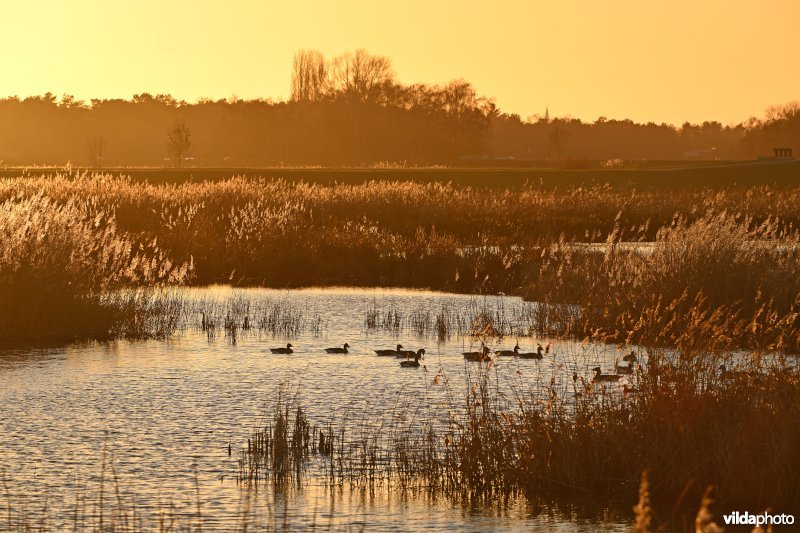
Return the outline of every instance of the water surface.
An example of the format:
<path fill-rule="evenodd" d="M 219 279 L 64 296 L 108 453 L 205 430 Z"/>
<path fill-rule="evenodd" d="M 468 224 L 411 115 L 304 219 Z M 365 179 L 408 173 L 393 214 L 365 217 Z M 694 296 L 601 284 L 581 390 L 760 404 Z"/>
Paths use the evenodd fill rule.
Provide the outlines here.
<path fill-rule="evenodd" d="M 443 411 L 464 389 L 464 380 L 475 371 L 475 364 L 465 362 L 460 352 L 480 346 L 469 337 L 455 337 L 443 342 L 408 331 L 366 331 L 364 321 L 369 309 L 397 309 L 407 315 L 424 308 L 436 313 L 444 303 L 454 309 L 501 309 L 511 322 L 529 305 L 514 297 L 476 297 L 419 291 L 372 289 L 313 289 L 285 291 L 217 287 L 184 291 L 186 298 L 200 306 L 234 297 L 257 301 L 267 299 L 300 309 L 306 318 L 319 317 L 321 328 L 290 339 L 265 332 L 239 333 L 235 345 L 220 331 L 213 337 L 191 326 L 172 341 L 94 343 L 54 348 L 4 349 L 0 356 L 0 464 L 9 490 L 1 498 L 37 517 L 44 513 L 50 526 L 68 526 L 78 498 L 95 501 L 101 479 L 110 495 L 119 487 L 124 502 L 132 501 L 145 520 L 174 504 L 174 513 L 192 516 L 199 500 L 204 529 L 229 530 L 243 521 L 289 526 L 377 530 L 401 528 L 410 529 L 530 530 L 533 526 L 571 531 L 628 530 L 628 522 L 598 510 L 560 508 L 520 499 L 491 506 L 461 506 L 442 499 L 378 490 L 375 494 L 356 488 L 332 489 L 312 481 L 298 491 L 282 494 L 264 488 L 256 492 L 236 484 L 237 455 L 254 428 L 263 422 L 267 405 L 281 387 L 296 393 L 313 423 L 378 423 L 380 416 L 422 416 L 427 409 Z M 573 371 L 589 379 L 591 367 L 600 364 L 608 371 L 623 354 L 612 346 L 554 343 L 551 351 L 542 361 L 500 358 L 492 377 L 503 390 L 535 390 L 539 384 L 556 379 L 568 390 Z M 401 369 L 396 359 L 374 356 L 374 348 L 392 348 L 398 342 L 409 348 L 426 347 L 423 369 Z M 347 343 L 352 346 L 350 355 L 327 355 L 322 349 Z M 549 340 L 520 337 L 522 351 L 535 351 L 536 343 Z M 293 355 L 272 355 L 268 348 L 294 344 Z M 497 348 L 512 348 L 517 338 L 492 341 Z M 188 313 L 188 325 L 200 323 L 195 313 Z"/>

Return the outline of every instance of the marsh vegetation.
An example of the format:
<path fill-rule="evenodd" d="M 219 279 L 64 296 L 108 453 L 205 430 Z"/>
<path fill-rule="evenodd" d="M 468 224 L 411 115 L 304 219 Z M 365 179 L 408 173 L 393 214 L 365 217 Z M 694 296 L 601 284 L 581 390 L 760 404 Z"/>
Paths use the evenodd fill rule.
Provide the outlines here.
<path fill-rule="evenodd" d="M 386 412 L 342 413 L 341 421 L 318 425 L 309 419 L 296 392 L 284 387 L 273 396 L 264 425 L 250 436 L 239 458 L 239 481 L 247 486 L 266 484 L 276 490 L 320 480 L 332 487 L 355 485 L 374 492 L 402 491 L 470 505 L 520 497 L 550 501 L 606 501 L 624 517 L 644 482 L 646 498 L 635 512 L 649 523 L 639 531 L 654 531 L 660 527 L 691 531 L 708 487 L 714 487 L 718 496 L 713 509 L 703 509 L 710 521 L 734 509 L 797 509 L 796 481 L 800 466 L 794 451 L 800 440 L 797 428 L 800 373 L 782 361 L 764 362 L 744 361 L 747 371 L 720 371 L 720 357 L 672 358 L 653 351 L 625 385 L 603 385 L 560 365 L 531 388 L 518 383 L 502 384 L 491 363 L 480 366 L 462 382 L 452 382 L 442 370 L 427 377 L 429 389 L 443 388 L 400 399 Z"/>
<path fill-rule="evenodd" d="M 693 348 L 798 351 L 799 242 L 800 194 L 795 187 L 731 187 L 727 189 L 640 191 L 604 186 L 560 190 L 532 187 L 519 191 L 502 191 L 438 183 L 370 182 L 357 185 L 328 185 L 246 179 L 158 186 L 109 176 L 57 176 L 49 178 L 19 178 L 0 181 L 4 233 L 0 239 L 3 278 L 0 282 L 6 330 L 2 337 L 108 337 L 114 327 L 100 296 L 120 287 L 156 287 L 179 283 L 204 284 L 213 282 L 280 287 L 319 285 L 401 286 L 484 294 L 509 293 L 554 306 L 564 305 L 548 326 L 549 334 L 640 344 Z M 642 254 L 625 243 L 647 243 L 651 253 Z M 134 316 L 140 300 L 125 304 Z M 575 245 L 584 243 L 604 244 L 598 248 Z"/>
<path fill-rule="evenodd" d="M 719 509 L 797 509 L 800 384 L 795 357 L 800 350 L 800 191 L 794 187 L 749 187 L 648 191 L 606 186 L 558 189 L 533 186 L 513 191 L 435 183 L 383 182 L 329 185 L 237 178 L 222 181 L 159 185 L 108 176 L 62 176 L 0 180 L 0 218 L 0 339 L 11 342 L 93 339 L 166 339 L 191 330 L 203 333 L 206 342 L 240 346 L 261 339 L 314 339 L 328 332 L 323 310 L 272 299 L 187 300 L 175 286 L 215 283 L 291 288 L 313 285 L 398 286 L 477 294 L 465 307 L 438 303 L 403 307 L 380 301 L 349 311 L 357 316 L 353 335 L 417 338 L 420 344 L 533 341 L 638 346 L 641 364 L 622 384 L 593 383 L 588 362 L 574 363 L 563 349 L 553 356 L 551 372 L 537 370 L 518 386 L 498 383 L 495 361 L 470 368 L 462 386 L 428 362 L 419 371 L 438 400 L 434 408 L 418 410 L 419 396 L 401 400 L 387 413 L 363 411 L 358 423 L 313 417 L 300 400 L 276 394 L 266 420 L 242 445 L 238 477 L 245 487 L 266 482 L 300 486 L 310 476 L 332 486 L 389 487 L 469 502 L 515 497 L 556 499 L 604 498 L 627 510 L 636 499 L 642 472 L 648 471 L 649 521 L 681 528 L 691 524 L 706 486 L 715 485 Z M 502 293 L 524 296 L 526 302 L 487 305 L 479 296 Z M 349 332 L 329 345 L 352 342 Z"/>

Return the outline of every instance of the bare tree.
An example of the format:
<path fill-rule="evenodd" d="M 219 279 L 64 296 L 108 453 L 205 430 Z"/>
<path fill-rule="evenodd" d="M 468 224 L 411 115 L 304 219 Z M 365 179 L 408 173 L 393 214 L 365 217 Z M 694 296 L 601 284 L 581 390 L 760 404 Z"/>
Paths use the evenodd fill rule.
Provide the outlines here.
<path fill-rule="evenodd" d="M 107 142 L 105 138 L 102 134 L 97 134 L 90 137 L 87 141 L 87 150 L 90 158 L 91 164 L 93 168 L 102 168 L 106 153 Z"/>
<path fill-rule="evenodd" d="M 167 148 L 169 156 L 176 168 L 181 168 L 189 153 L 191 145 L 191 135 L 188 126 L 182 121 L 177 121 L 167 132 Z"/>
<path fill-rule="evenodd" d="M 800 122 L 800 100 L 795 100 L 782 105 L 767 107 L 766 114 L 766 120 L 769 122 L 773 122 L 782 120 Z"/>
<path fill-rule="evenodd" d="M 334 59 L 332 63 L 330 77 L 333 90 L 343 95 L 357 99 L 364 102 L 378 100 L 381 90 L 395 81 L 390 58 L 382 56 L 374 56 L 362 48 L 353 52 L 348 52 Z"/>
<path fill-rule="evenodd" d="M 292 67 L 291 88 L 291 99 L 295 101 L 319 101 L 327 94 L 328 74 L 328 66 L 322 53 L 316 50 L 300 50 L 295 54 Z"/>

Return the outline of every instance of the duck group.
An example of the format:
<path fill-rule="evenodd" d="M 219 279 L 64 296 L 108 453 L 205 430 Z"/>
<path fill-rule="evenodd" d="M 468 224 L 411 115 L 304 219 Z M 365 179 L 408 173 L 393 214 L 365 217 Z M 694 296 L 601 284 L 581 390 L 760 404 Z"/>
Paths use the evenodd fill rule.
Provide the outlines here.
<path fill-rule="evenodd" d="M 425 356 L 425 349 L 421 348 L 415 351 L 411 350 L 404 350 L 402 344 L 397 344 L 395 349 L 386 349 L 374 350 L 378 356 L 393 356 L 399 358 L 404 358 L 407 360 L 399 362 L 401 367 L 416 368 L 421 366 L 419 360 Z M 328 354 L 349 354 L 349 348 L 351 347 L 348 343 L 344 343 L 341 347 L 334 347 L 324 348 L 324 352 Z M 274 354 L 283 354 L 287 355 L 295 353 L 291 343 L 287 343 L 285 347 L 270 348 L 270 352 Z"/>
<path fill-rule="evenodd" d="M 419 366 L 418 362 L 420 358 L 424 358 L 425 352 L 424 347 L 417 350 L 405 350 L 401 344 L 397 344 L 394 349 L 378 349 L 374 350 L 377 356 L 403 358 L 407 360 L 401 363 L 405 367 Z M 544 354 L 549 352 L 550 344 L 545 347 L 538 343 L 536 352 L 520 352 L 520 347 L 518 343 L 510 350 L 498 350 L 493 353 L 498 356 L 509 356 L 532 359 L 542 359 Z M 466 361 L 481 362 L 491 360 L 491 350 L 486 346 L 482 344 L 482 349 L 479 351 L 461 352 Z M 340 347 L 330 347 L 324 349 L 325 353 L 332 354 L 349 354 L 350 345 L 345 343 Z M 274 354 L 294 354 L 293 345 L 289 343 L 284 347 L 270 348 L 270 352 Z"/>
<path fill-rule="evenodd" d="M 499 357 L 518 357 L 528 359 L 543 359 L 544 354 L 549 353 L 550 346 L 549 342 L 546 348 L 538 343 L 536 352 L 520 352 L 520 347 L 518 342 L 512 350 L 507 349 L 497 350 L 493 353 Z M 491 351 L 489 348 L 482 344 L 482 350 L 478 351 L 462 352 L 465 360 L 477 362 L 483 362 L 491 359 L 490 355 Z"/>
<path fill-rule="evenodd" d="M 544 346 L 537 343 L 537 349 L 533 352 L 520 352 L 521 348 L 518 342 L 512 349 L 501 349 L 493 351 L 482 342 L 480 351 L 467 351 L 462 353 L 464 360 L 474 362 L 487 362 L 492 360 L 492 355 L 499 357 L 514 357 L 540 360 L 550 352 L 551 343 Z M 594 373 L 592 383 L 617 383 L 621 378 L 635 374 L 635 366 L 638 362 L 635 351 L 632 351 L 621 359 L 628 364 L 623 366 L 614 363 L 614 373 L 605 375 L 599 366 L 592 369 Z M 424 358 L 426 352 L 424 348 L 413 350 L 404 349 L 403 344 L 397 344 L 394 349 L 374 349 L 375 355 L 382 357 L 393 357 L 405 359 L 398 364 L 403 368 L 417 368 L 421 367 L 420 359 Z M 722 365 L 719 369 L 723 380 L 738 379 L 749 376 L 748 373 L 731 371 Z M 345 342 L 341 346 L 324 348 L 324 352 L 328 354 L 349 354 L 351 346 Z M 287 343 L 285 347 L 270 348 L 270 352 L 274 354 L 295 354 L 292 343 Z M 577 374 L 574 374 L 573 380 L 577 380 Z"/>

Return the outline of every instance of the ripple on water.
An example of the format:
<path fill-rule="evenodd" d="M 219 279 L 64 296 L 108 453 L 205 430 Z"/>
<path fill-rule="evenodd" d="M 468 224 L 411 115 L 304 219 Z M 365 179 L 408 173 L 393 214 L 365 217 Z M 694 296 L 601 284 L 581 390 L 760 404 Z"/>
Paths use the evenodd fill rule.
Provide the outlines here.
<path fill-rule="evenodd" d="M 400 523 L 409 528 L 529 529 L 533 525 L 592 530 L 624 530 L 627 524 L 579 520 L 574 514 L 534 507 L 523 501 L 513 501 L 505 508 L 462 508 L 442 500 L 393 494 L 368 495 L 356 490 L 332 491 L 313 485 L 290 497 L 263 491 L 253 496 L 235 484 L 236 456 L 227 457 L 228 442 L 237 451 L 264 416 L 265 403 L 285 381 L 296 391 L 312 422 L 321 425 L 369 413 L 391 412 L 399 398 L 420 398 L 421 408 L 440 411 L 449 404 L 444 389 L 430 386 L 435 374 L 442 371 L 455 392 L 469 370 L 460 353 L 477 347 L 464 338 L 441 343 L 407 334 L 365 333 L 364 313 L 374 305 L 391 305 L 407 312 L 426 306 L 436 311 L 443 303 L 464 307 L 476 302 L 468 296 L 419 291 L 364 289 L 315 289 L 288 291 L 216 288 L 186 290 L 187 299 L 197 302 L 238 296 L 279 299 L 320 315 L 325 326 L 321 336 L 303 335 L 293 340 L 295 355 L 271 355 L 268 348 L 285 345 L 286 339 L 269 335 L 241 335 L 234 347 L 221 335 L 210 341 L 199 331 L 189 331 L 175 341 L 119 342 L 0 352 L 0 457 L 13 501 L 31 509 L 49 508 L 52 526 L 69 516 L 77 495 L 92 496 L 106 464 L 104 479 L 112 480 L 111 465 L 124 494 L 135 499 L 137 511 L 145 513 L 162 509 L 172 500 L 178 512 L 194 512 L 195 472 L 200 490 L 204 528 L 228 529 L 247 510 L 280 524 L 288 522 L 298 526 L 349 524 L 370 529 L 391 529 Z M 575 370 L 589 377 L 589 368 L 597 364 L 609 365 L 619 355 L 613 347 L 562 345 L 543 361 L 509 359 L 497 361 L 500 382 L 533 385 L 558 373 L 559 379 Z M 398 341 L 408 348 L 426 347 L 425 370 L 400 369 L 395 358 L 375 357 L 374 348 L 394 346 Z M 480 305 L 512 307 L 523 304 L 517 297 L 480 297 Z M 328 355 L 323 348 L 350 343 L 352 354 Z M 534 339 L 519 339 L 524 351 L 535 348 Z M 515 340 L 507 339 L 503 346 L 511 348 Z"/>

